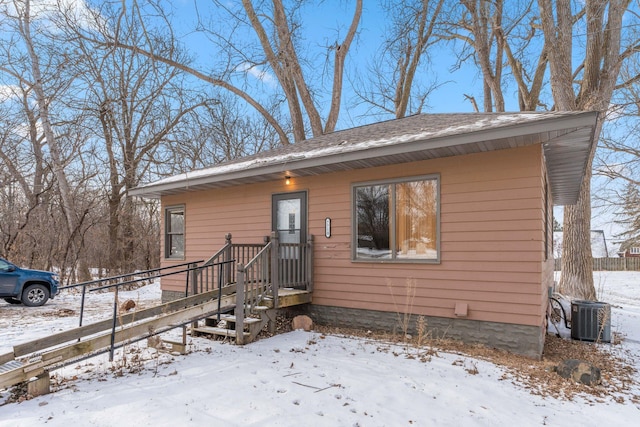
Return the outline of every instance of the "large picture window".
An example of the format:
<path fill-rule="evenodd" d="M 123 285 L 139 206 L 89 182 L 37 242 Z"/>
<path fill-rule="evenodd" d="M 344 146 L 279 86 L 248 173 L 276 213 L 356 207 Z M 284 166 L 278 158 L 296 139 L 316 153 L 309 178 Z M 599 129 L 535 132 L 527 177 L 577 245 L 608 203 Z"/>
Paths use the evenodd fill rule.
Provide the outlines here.
<path fill-rule="evenodd" d="M 393 260 L 402 261 L 411 260 L 435 262 L 439 261 L 439 184 L 437 175 L 404 180 L 358 185 L 354 186 L 354 198 L 355 260 Z"/>
<path fill-rule="evenodd" d="M 165 209 L 165 258 L 178 258 L 183 259 L 185 246 L 184 236 L 185 224 L 185 211 L 184 206 L 179 206 L 175 207 L 169 207 Z"/>

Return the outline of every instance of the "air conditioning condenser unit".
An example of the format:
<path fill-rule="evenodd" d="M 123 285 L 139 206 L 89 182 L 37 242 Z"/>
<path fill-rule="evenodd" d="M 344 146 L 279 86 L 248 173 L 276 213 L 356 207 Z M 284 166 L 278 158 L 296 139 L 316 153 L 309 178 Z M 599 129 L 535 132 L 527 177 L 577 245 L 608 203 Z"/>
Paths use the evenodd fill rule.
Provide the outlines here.
<path fill-rule="evenodd" d="M 575 300 L 571 302 L 571 335 L 572 339 L 584 341 L 611 342 L 611 309 L 609 304 L 597 301 L 579 300 Z"/>

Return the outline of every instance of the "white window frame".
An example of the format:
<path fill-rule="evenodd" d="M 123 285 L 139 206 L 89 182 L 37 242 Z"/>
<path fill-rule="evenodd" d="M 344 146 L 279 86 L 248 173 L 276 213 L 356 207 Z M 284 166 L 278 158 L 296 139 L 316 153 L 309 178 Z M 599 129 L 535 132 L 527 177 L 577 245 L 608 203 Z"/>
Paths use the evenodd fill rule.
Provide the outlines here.
<path fill-rule="evenodd" d="M 173 206 L 169 206 L 165 207 L 164 212 L 164 255 L 165 259 L 185 259 L 186 245 L 185 229 L 186 227 L 186 211 L 184 205 L 177 205 Z M 170 230 L 170 219 L 171 215 L 178 212 L 181 212 L 183 216 L 183 229 L 180 231 Z M 173 253 L 171 243 L 173 239 L 173 236 L 182 236 L 183 249 L 182 253 Z"/>

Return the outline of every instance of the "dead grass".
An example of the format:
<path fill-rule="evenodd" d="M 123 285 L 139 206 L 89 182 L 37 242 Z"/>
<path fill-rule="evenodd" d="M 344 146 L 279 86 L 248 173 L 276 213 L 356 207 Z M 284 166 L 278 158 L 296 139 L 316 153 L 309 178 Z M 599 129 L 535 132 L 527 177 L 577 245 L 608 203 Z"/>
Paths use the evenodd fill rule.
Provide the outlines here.
<path fill-rule="evenodd" d="M 543 357 L 541 361 L 533 363 L 525 359 L 506 355 L 496 357 L 495 363 L 507 367 L 515 382 L 519 382 L 533 394 L 544 396 L 563 397 L 571 400 L 578 394 L 594 402 L 602 401 L 606 397 L 610 397 L 621 403 L 627 399 L 635 403 L 640 403 L 640 397 L 634 391 L 632 387 L 636 371 L 632 356 L 625 353 L 620 344 L 619 338 L 615 338 L 613 344 L 598 344 L 571 340 L 559 338 L 554 335 L 547 335 Z M 572 380 L 563 378 L 556 374 L 554 369 L 562 360 L 575 359 L 583 360 L 601 369 L 602 384 L 595 386 L 589 386 L 577 383 Z"/>
<path fill-rule="evenodd" d="M 612 344 L 600 344 L 563 339 L 550 334 L 546 338 L 544 352 L 542 360 L 537 360 L 481 345 L 470 345 L 451 340 L 433 339 L 421 345 L 429 347 L 432 356 L 442 352 L 457 354 L 491 362 L 504 368 L 506 373 L 500 380 L 510 381 L 536 395 L 571 400 L 578 396 L 594 403 L 603 401 L 607 398 L 611 398 L 619 403 L 630 401 L 636 404 L 640 404 L 640 396 L 633 390 L 635 369 L 631 355 L 625 354 L 624 349 L 620 346 L 621 338 L 615 335 Z M 573 380 L 560 377 L 555 371 L 555 365 L 566 359 L 578 359 L 588 362 L 601 369 L 602 384 L 597 386 L 589 386 L 577 383 Z M 400 337 L 385 333 L 375 333 L 355 329 L 314 326 L 315 331 L 327 334 L 354 336 L 406 345 L 406 337 Z M 417 338 L 411 343 L 418 347 Z"/>

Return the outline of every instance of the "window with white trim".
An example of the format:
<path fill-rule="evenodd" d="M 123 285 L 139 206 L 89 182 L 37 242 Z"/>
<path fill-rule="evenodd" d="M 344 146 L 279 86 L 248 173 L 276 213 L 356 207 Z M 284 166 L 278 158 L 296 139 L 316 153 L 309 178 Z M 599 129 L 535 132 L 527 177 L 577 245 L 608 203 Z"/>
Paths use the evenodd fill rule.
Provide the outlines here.
<path fill-rule="evenodd" d="M 407 179 L 353 185 L 354 215 L 354 260 L 410 261 L 439 262 L 439 175 L 424 176 Z"/>
<path fill-rule="evenodd" d="M 640 255 L 640 247 L 631 247 L 630 250 L 630 254 L 636 255 Z"/>
<path fill-rule="evenodd" d="M 182 259 L 184 258 L 185 242 L 184 234 L 185 226 L 185 210 L 184 206 L 174 206 L 165 208 L 165 258 L 175 258 Z"/>

